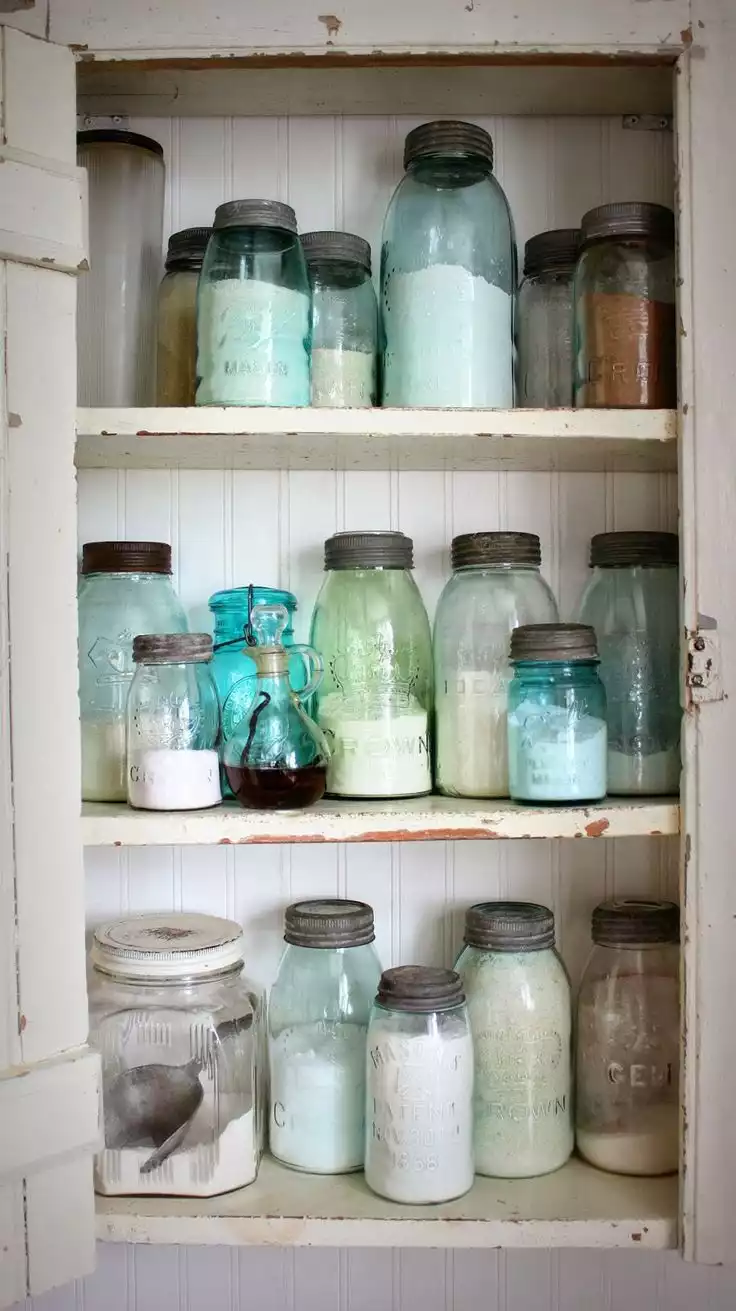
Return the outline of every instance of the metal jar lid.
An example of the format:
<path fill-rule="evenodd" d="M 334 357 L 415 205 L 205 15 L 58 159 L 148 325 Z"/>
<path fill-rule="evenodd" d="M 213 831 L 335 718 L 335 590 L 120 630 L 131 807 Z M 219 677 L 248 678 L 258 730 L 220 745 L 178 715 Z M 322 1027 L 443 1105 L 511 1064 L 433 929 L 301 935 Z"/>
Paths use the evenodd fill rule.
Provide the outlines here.
<path fill-rule="evenodd" d="M 524 259 L 524 276 L 527 277 L 550 271 L 572 268 L 576 262 L 580 247 L 582 234 L 580 229 L 574 228 L 543 231 L 526 241 Z"/>
<path fill-rule="evenodd" d="M 99 971 L 122 978 L 145 980 L 179 979 L 216 974 L 243 963 L 243 936 L 241 926 L 235 922 L 207 915 L 171 912 L 138 916 L 103 924 L 95 930 L 90 952 L 91 963 Z"/>
<path fill-rule="evenodd" d="M 146 150 L 160 157 L 164 155 L 163 146 L 157 141 L 147 136 L 125 130 L 111 129 L 94 129 L 77 132 L 77 146 L 81 147 L 99 144 L 114 144 L 131 146 Z"/>
<path fill-rule="evenodd" d="M 213 226 L 215 231 L 230 227 L 263 227 L 281 229 L 294 234 L 298 232 L 295 212 L 292 207 L 285 203 L 266 199 L 241 199 L 223 203 L 216 208 Z"/>
<path fill-rule="evenodd" d="M 379 568 L 409 570 L 413 569 L 413 540 L 400 532 L 388 531 L 370 531 L 366 532 L 343 532 L 334 534 L 325 541 L 325 571 Z"/>
<path fill-rule="evenodd" d="M 676 534 L 664 532 L 638 531 L 625 531 L 596 534 L 591 539 L 590 566 L 607 568 L 641 566 L 650 567 L 677 567 L 679 560 L 679 540 Z"/>
<path fill-rule="evenodd" d="M 484 128 L 469 122 L 453 120 L 437 120 L 421 124 L 409 132 L 405 140 L 404 153 L 404 168 L 419 158 L 456 154 L 474 155 L 484 159 L 493 167 L 494 153 L 492 138 Z"/>
<path fill-rule="evenodd" d="M 136 636 L 133 641 L 133 659 L 136 664 L 200 663 L 209 661 L 212 657 L 213 643 L 210 635 L 202 633 L 190 634 L 146 634 Z"/>
<path fill-rule="evenodd" d="M 150 573 L 168 575 L 172 574 L 171 547 L 168 543 L 145 541 L 101 541 L 84 543 L 82 549 L 82 575 L 97 573 Z"/>
<path fill-rule="evenodd" d="M 370 244 L 359 236 L 346 232 L 326 230 L 319 230 L 302 234 L 301 240 L 308 266 L 323 260 L 342 261 L 358 265 L 365 268 L 370 274 L 371 268 L 371 251 Z"/>
<path fill-rule="evenodd" d="M 655 203 L 631 201 L 609 203 L 590 210 L 584 215 L 581 224 L 583 246 L 592 241 L 608 238 L 651 237 L 674 245 L 675 223 L 673 210 Z"/>
<path fill-rule="evenodd" d="M 209 239 L 212 233 L 212 227 L 191 227 L 171 234 L 169 238 L 165 265 L 166 271 L 183 270 L 200 270 Z"/>
<path fill-rule="evenodd" d="M 678 944 L 680 939 L 679 924 L 680 920 L 679 907 L 674 903 L 667 901 L 623 898 L 610 900 L 599 904 L 593 911 L 591 925 L 592 938 L 595 944 L 612 947 L 660 944 Z"/>
<path fill-rule="evenodd" d="M 364 902 L 345 899 L 313 899 L 292 904 L 285 910 L 284 929 L 284 939 L 289 944 L 303 947 L 329 949 L 356 947 L 371 944 L 375 940 L 373 908 Z"/>
<path fill-rule="evenodd" d="M 455 971 L 439 968 L 409 965 L 390 969 L 383 972 L 380 979 L 376 999 L 377 1003 L 388 1010 L 427 1013 L 450 1010 L 465 1002 L 465 991 L 460 977 Z"/>
<path fill-rule="evenodd" d="M 598 652 L 595 632 L 592 626 L 581 624 L 559 623 L 536 624 L 516 627 L 511 633 L 510 662 L 531 661 L 556 661 L 565 663 L 598 660 Z"/>
<path fill-rule="evenodd" d="M 531 952 L 554 947 L 555 939 L 554 916 L 552 911 L 539 904 L 528 902 L 492 901 L 471 906 L 466 912 L 464 940 L 468 946 L 484 950 L 504 952 Z"/>
<path fill-rule="evenodd" d="M 539 536 L 530 533 L 497 531 L 499 532 L 481 532 L 464 534 L 453 538 L 451 546 L 451 560 L 453 570 L 471 566 L 494 565 L 533 565 L 538 566 L 541 562 L 541 549 Z"/>

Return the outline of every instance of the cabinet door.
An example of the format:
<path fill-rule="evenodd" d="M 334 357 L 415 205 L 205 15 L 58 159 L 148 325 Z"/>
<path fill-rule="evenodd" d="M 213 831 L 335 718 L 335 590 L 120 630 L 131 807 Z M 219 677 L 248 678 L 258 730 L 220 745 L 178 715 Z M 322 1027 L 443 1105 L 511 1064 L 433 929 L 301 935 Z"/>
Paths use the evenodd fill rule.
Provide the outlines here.
<path fill-rule="evenodd" d="M 0 378 L 0 880 L 0 1305 L 7 1305 L 90 1270 L 94 1253 L 94 1206 L 90 1157 L 98 1136 L 99 1108 L 97 1060 L 86 1050 L 87 1024 L 76 658 L 74 417 L 76 384 L 75 343 L 76 277 L 84 258 L 84 178 L 76 168 L 74 63 L 70 51 L 0 26 L 2 90 L 0 166 L 0 318 L 6 356 Z"/>

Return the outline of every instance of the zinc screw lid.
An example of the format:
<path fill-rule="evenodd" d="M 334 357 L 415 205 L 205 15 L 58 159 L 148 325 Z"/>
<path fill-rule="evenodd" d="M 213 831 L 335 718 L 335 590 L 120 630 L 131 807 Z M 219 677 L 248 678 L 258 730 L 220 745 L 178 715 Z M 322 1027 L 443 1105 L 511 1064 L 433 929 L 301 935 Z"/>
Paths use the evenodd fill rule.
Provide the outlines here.
<path fill-rule="evenodd" d="M 674 244 L 675 220 L 673 211 L 665 206 L 647 202 L 630 201 L 611 203 L 594 208 L 585 213 L 581 222 L 582 244 L 606 238 L 651 237 Z"/>
<path fill-rule="evenodd" d="M 201 633 L 191 634 L 148 634 L 136 636 L 133 641 L 133 659 L 136 664 L 202 663 L 211 660 L 213 651 L 213 640 L 209 634 Z"/>
<path fill-rule="evenodd" d="M 679 537 L 673 533 L 649 531 L 624 531 L 596 534 L 591 538 L 590 567 L 677 567 L 679 560 Z"/>
<path fill-rule="evenodd" d="M 540 273 L 560 269 L 571 268 L 576 262 L 581 242 L 581 230 L 577 228 L 565 228 L 545 231 L 537 234 L 526 242 L 525 248 L 523 273 L 526 278 Z"/>
<path fill-rule="evenodd" d="M 335 534 L 325 541 L 325 570 L 369 569 L 377 568 L 411 570 L 413 566 L 413 540 L 399 531 L 370 531 L 366 532 L 343 532 Z"/>
<path fill-rule="evenodd" d="M 359 236 L 347 232 L 327 230 L 318 230 L 302 234 L 301 240 L 308 266 L 323 260 L 336 260 L 356 264 L 371 272 L 371 251 L 370 244 Z"/>
<path fill-rule="evenodd" d="M 528 902 L 493 901 L 471 906 L 466 913 L 464 940 L 467 946 L 484 950 L 513 953 L 538 951 L 554 947 L 555 939 L 554 916 L 552 911 L 543 905 Z"/>
<path fill-rule="evenodd" d="M 522 625 L 512 631 L 510 646 L 510 659 L 512 663 L 524 661 L 557 661 L 563 663 L 598 660 L 597 640 L 593 626 L 581 624 L 547 623 L 532 625 Z"/>
<path fill-rule="evenodd" d="M 297 221 L 294 209 L 286 203 L 267 199 L 241 199 L 223 203 L 216 208 L 213 226 L 216 231 L 229 227 L 264 227 L 282 229 L 293 234 L 297 234 Z"/>
<path fill-rule="evenodd" d="M 376 999 L 377 1003 L 386 1009 L 419 1013 L 429 1013 L 449 1010 L 466 1002 L 463 982 L 455 971 L 432 967 L 410 965 L 392 968 L 383 972 L 380 979 Z"/>
<path fill-rule="evenodd" d="M 539 565 L 541 561 L 541 548 L 539 536 L 524 532 L 492 531 L 463 534 L 453 538 L 451 546 L 451 561 L 453 570 L 465 567 L 488 565 Z"/>
<path fill-rule="evenodd" d="M 292 904 L 285 910 L 284 939 L 288 944 L 311 948 L 326 949 L 348 948 L 370 944 L 375 938 L 373 908 L 366 903 L 345 899 L 315 899 Z"/>
<path fill-rule="evenodd" d="M 131 980 L 173 980 L 213 975 L 240 965 L 243 959 L 243 936 L 240 924 L 222 918 L 198 914 L 173 912 L 139 916 L 105 923 L 95 930 L 90 955 L 92 965 L 100 972 Z"/>
<path fill-rule="evenodd" d="M 456 120 L 435 120 L 420 125 L 409 132 L 405 140 L 404 155 L 404 168 L 419 158 L 452 154 L 468 154 L 486 159 L 492 168 L 494 157 L 493 141 L 489 133 L 477 124 Z"/>
<path fill-rule="evenodd" d="M 172 233 L 169 237 L 165 265 L 167 271 L 190 269 L 194 270 L 201 268 L 208 242 L 212 232 L 212 227 L 192 227 Z"/>
<path fill-rule="evenodd" d="M 593 911 L 591 925 L 592 938 L 595 944 L 613 947 L 635 947 L 639 945 L 678 944 L 680 939 L 680 915 L 678 906 L 670 901 L 624 898 L 609 900 L 599 904 Z"/>
<path fill-rule="evenodd" d="M 145 541 L 97 541 L 84 543 L 82 549 L 82 574 L 116 572 L 172 574 L 172 550 L 168 543 Z"/>

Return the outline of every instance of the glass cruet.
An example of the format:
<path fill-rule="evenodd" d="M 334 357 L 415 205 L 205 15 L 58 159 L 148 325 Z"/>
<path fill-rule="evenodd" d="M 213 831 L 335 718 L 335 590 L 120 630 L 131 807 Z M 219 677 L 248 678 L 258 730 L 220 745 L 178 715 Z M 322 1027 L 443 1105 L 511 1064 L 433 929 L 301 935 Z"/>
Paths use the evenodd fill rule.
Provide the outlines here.
<path fill-rule="evenodd" d="M 255 645 L 248 645 L 247 652 L 255 667 L 255 687 L 253 699 L 233 735 L 224 747 L 223 764 L 227 780 L 234 796 L 246 808 L 291 809 L 312 805 L 324 795 L 329 748 L 322 731 L 305 712 L 289 681 L 289 662 L 300 654 L 305 665 L 306 683 L 299 694 L 306 699 L 316 690 L 323 676 L 323 660 L 312 647 L 295 645 L 285 648 L 281 639 L 290 618 L 284 605 L 256 605 L 251 611 L 251 628 Z"/>

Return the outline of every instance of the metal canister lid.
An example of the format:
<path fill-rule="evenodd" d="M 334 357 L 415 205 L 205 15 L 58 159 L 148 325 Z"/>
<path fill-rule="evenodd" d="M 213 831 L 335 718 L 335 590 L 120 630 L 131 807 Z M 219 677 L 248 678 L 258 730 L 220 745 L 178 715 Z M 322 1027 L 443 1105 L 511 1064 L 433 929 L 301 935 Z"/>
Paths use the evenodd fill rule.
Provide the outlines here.
<path fill-rule="evenodd" d="M 658 944 L 678 944 L 680 939 L 680 914 L 678 905 L 669 901 L 623 898 L 606 901 L 597 905 L 592 914 L 591 930 L 594 943 L 604 946 L 619 947 Z"/>
<path fill-rule="evenodd" d="M 213 975 L 243 963 L 243 932 L 238 923 L 217 917 L 198 914 L 173 912 L 137 916 L 104 924 L 95 929 L 90 954 L 92 965 L 101 972 L 125 978 L 146 980 L 173 979 Z"/>
<path fill-rule="evenodd" d="M 141 134 L 119 129 L 109 129 L 94 129 L 79 131 L 77 135 L 77 147 L 100 144 L 113 144 L 133 146 L 150 152 L 160 157 L 164 155 L 163 146 L 156 140 Z"/>
<path fill-rule="evenodd" d="M 510 655 L 511 662 L 530 661 L 548 661 L 569 662 L 598 660 L 598 653 L 596 636 L 593 626 L 570 623 L 548 623 L 515 627 L 511 634 Z"/>
<path fill-rule="evenodd" d="M 674 244 L 675 220 L 673 211 L 665 206 L 647 202 L 630 201 L 609 203 L 590 210 L 584 214 L 581 224 L 582 244 L 606 238 L 651 237 Z"/>
<path fill-rule="evenodd" d="M 325 541 L 325 571 L 376 568 L 410 570 L 413 568 L 413 540 L 399 531 L 369 531 L 365 532 L 341 532 L 333 535 Z"/>
<path fill-rule="evenodd" d="M 581 231 L 578 227 L 545 231 L 537 234 L 526 242 L 524 258 L 524 277 L 532 276 L 544 272 L 573 267 L 577 259 L 582 237 Z"/>
<path fill-rule="evenodd" d="M 453 120 L 435 120 L 420 125 L 409 132 L 405 140 L 404 153 L 404 168 L 419 158 L 455 154 L 467 154 L 482 158 L 493 166 L 494 155 L 493 142 L 490 135 L 484 128 L 469 122 Z"/>
<path fill-rule="evenodd" d="M 203 663 L 212 659 L 213 645 L 211 635 L 203 633 L 191 633 L 189 634 L 146 634 L 136 636 L 133 641 L 133 660 L 137 664 Z"/>
<path fill-rule="evenodd" d="M 493 901 L 471 906 L 466 912 L 464 940 L 468 946 L 484 950 L 504 952 L 529 952 L 552 948 L 555 942 L 554 916 L 552 911 L 543 905 L 528 902 Z"/>
<path fill-rule="evenodd" d="M 171 546 L 167 543 L 147 541 L 100 541 L 84 543 L 82 549 L 82 575 L 97 573 L 150 573 L 168 575 L 172 573 Z"/>
<path fill-rule="evenodd" d="M 374 913 L 371 906 L 363 902 L 337 898 L 333 899 L 315 899 L 294 903 L 286 908 L 284 923 L 284 939 L 289 944 L 303 947 L 329 949 L 346 948 L 366 945 L 374 942 Z"/>
<path fill-rule="evenodd" d="M 439 968 L 409 965 L 390 969 L 383 972 L 380 979 L 376 999 L 377 1003 L 386 1009 L 419 1013 L 428 1013 L 453 1009 L 465 1002 L 465 993 L 461 978 L 455 971 Z"/>
<path fill-rule="evenodd" d="M 342 261 L 359 265 L 371 272 L 371 251 L 370 244 L 359 236 L 346 232 L 327 230 L 318 230 L 302 234 L 301 240 L 308 265 L 324 260 Z"/>
<path fill-rule="evenodd" d="M 677 567 L 679 560 L 679 537 L 673 533 L 648 531 L 624 531 L 596 534 L 591 538 L 590 559 L 591 567 L 615 568 L 639 566 L 650 567 Z"/>
<path fill-rule="evenodd" d="M 453 570 L 465 567 L 484 565 L 539 565 L 541 561 L 541 549 L 539 536 L 531 533 L 495 531 L 463 534 L 453 538 L 451 546 L 451 560 Z"/>
<path fill-rule="evenodd" d="M 172 233 L 169 238 L 165 263 L 166 271 L 188 269 L 195 270 L 201 268 L 208 242 L 212 232 L 212 227 L 192 227 Z"/>
<path fill-rule="evenodd" d="M 294 209 L 286 203 L 267 199 L 241 199 L 223 203 L 216 208 L 213 226 L 215 230 L 231 227 L 264 227 L 280 229 L 297 234 L 297 223 Z"/>

